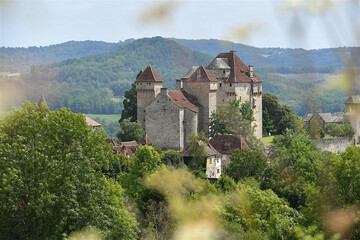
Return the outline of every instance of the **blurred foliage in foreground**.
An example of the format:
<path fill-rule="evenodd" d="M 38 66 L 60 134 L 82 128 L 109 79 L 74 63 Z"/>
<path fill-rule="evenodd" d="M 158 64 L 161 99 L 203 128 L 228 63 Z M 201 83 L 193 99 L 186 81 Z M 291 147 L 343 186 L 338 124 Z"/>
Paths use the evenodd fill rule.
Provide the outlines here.
<path fill-rule="evenodd" d="M 0 237 L 7 239 L 194 239 L 360 239 L 360 147 L 351 146 L 340 155 L 327 152 L 321 152 L 301 129 L 288 130 L 273 139 L 273 151 L 267 156 L 249 152 L 235 152 L 226 175 L 222 176 L 216 184 L 210 184 L 208 180 L 198 178 L 187 167 L 177 151 L 162 151 L 156 147 L 141 146 L 132 159 L 108 151 L 110 146 L 105 143 L 105 135 L 100 131 L 92 131 L 86 124 L 83 115 L 75 114 L 64 108 L 52 112 L 44 105 L 40 107 L 26 102 L 21 110 L 15 110 L 0 121 Z M 248 171 L 235 171 L 242 162 L 246 162 Z"/>

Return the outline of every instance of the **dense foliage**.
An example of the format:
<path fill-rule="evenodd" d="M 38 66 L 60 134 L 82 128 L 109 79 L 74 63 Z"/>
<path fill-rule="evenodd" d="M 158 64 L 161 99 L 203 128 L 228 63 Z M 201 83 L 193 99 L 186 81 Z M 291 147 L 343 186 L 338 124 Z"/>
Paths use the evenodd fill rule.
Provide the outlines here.
<path fill-rule="evenodd" d="M 106 239 L 233 239 L 360 239 L 360 225 L 358 221 L 360 214 L 360 164 L 360 147 L 350 146 L 340 155 L 321 151 L 315 147 L 314 142 L 307 136 L 289 129 L 274 138 L 272 151 L 267 155 L 254 151 L 236 150 L 232 156 L 230 165 L 215 184 L 196 176 L 187 169 L 198 167 L 194 173 L 200 175 L 197 171 L 203 171 L 204 147 L 206 140 L 203 134 L 193 136 L 195 152 L 202 159 L 198 163 L 184 162 L 179 152 L 171 150 L 162 152 L 158 147 L 141 146 L 131 159 L 121 154 L 115 155 L 108 150 L 110 146 L 106 144 L 104 134 L 100 131 L 92 131 L 86 124 L 83 115 L 72 113 L 66 108 L 52 112 L 44 105 L 40 107 L 34 104 L 24 103 L 24 110 L 16 110 L 0 122 L 0 200 L 0 236 L 5 239 L 76 239 L 91 234 Z"/>
<path fill-rule="evenodd" d="M 216 112 L 213 112 L 209 123 L 209 136 L 211 137 L 217 134 L 231 134 L 240 135 L 245 138 L 251 147 L 256 147 L 260 144 L 257 139 L 254 135 L 254 127 L 252 124 L 254 120 L 253 111 L 249 102 L 245 102 L 240 105 L 240 100 L 235 99 L 233 100 L 229 100 L 229 104 L 217 105 Z"/>
<path fill-rule="evenodd" d="M 2 239 L 62 239 L 74 231 L 90 226 L 98 228 L 105 239 L 135 239 L 137 235 L 137 223 L 134 217 L 127 209 L 124 204 L 123 190 L 119 184 L 112 179 L 108 179 L 100 170 L 108 168 L 108 163 L 112 156 L 108 150 L 109 146 L 105 142 L 105 137 L 102 131 L 93 131 L 86 123 L 83 114 L 75 114 L 64 108 L 51 112 L 45 105 L 41 107 L 27 102 L 23 104 L 23 110 L 16 109 L 9 115 L 0 121 L 0 235 Z"/>

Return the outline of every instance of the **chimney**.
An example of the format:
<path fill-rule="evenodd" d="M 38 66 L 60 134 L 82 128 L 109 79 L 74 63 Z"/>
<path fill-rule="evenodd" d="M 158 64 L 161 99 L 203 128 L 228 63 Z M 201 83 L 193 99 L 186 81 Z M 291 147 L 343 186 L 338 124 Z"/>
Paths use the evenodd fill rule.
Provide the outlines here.
<path fill-rule="evenodd" d="M 235 59 L 237 52 L 234 50 L 232 50 L 230 51 L 231 55 L 232 59 L 231 57 L 232 64 L 230 64 L 231 70 L 231 72 L 233 76 L 234 81 L 236 82 L 236 74 L 235 65 L 236 67 Z"/>
<path fill-rule="evenodd" d="M 253 65 L 249 65 L 249 74 L 250 78 L 253 78 Z"/>
<path fill-rule="evenodd" d="M 161 88 L 161 90 L 160 94 L 163 95 L 167 96 L 168 94 L 168 88 Z"/>

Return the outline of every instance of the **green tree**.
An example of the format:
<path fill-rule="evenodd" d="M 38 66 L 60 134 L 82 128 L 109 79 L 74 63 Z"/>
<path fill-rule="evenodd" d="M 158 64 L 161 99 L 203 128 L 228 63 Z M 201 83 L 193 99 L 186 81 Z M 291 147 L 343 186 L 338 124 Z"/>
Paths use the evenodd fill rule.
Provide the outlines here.
<path fill-rule="evenodd" d="M 112 155 L 105 141 L 105 134 L 101 131 L 92 131 L 82 114 L 75 114 L 65 108 L 51 112 L 45 104 L 39 107 L 26 101 L 23 105 L 23 110 L 16 109 L 0 121 L 0 237 L 6 239 L 61 239 L 68 236 L 72 231 L 79 230 L 87 226 L 97 227 L 107 239 L 135 239 L 137 235 L 137 223 L 133 215 L 126 210 L 123 200 L 123 191 L 119 184 L 108 178 L 99 170 L 108 167 L 108 160 Z"/>
<path fill-rule="evenodd" d="M 343 152 L 342 157 L 336 165 L 336 176 L 339 186 L 339 195 L 338 197 L 340 202 L 348 204 L 359 203 L 360 201 L 360 160 L 359 162 L 360 156 L 360 147 L 352 146 L 347 148 L 345 152 Z"/>
<path fill-rule="evenodd" d="M 331 135 L 329 136 L 335 137 L 339 137 L 344 135 L 344 134 L 340 125 L 335 123 L 330 123 L 325 126 L 325 131 Z"/>
<path fill-rule="evenodd" d="M 313 163 L 316 158 L 317 150 L 313 141 L 307 136 L 296 133 L 292 130 L 287 130 L 283 135 L 275 136 L 273 140 L 274 149 L 270 157 L 271 161 L 271 166 L 273 167 L 275 174 L 273 175 L 275 178 L 274 183 L 275 185 L 272 189 L 282 197 L 286 198 L 292 207 L 299 209 L 300 206 L 304 206 L 306 197 L 304 190 L 308 183 L 316 181 L 316 174 L 315 167 Z"/>
<path fill-rule="evenodd" d="M 269 131 L 274 129 L 274 124 L 272 118 L 271 120 L 268 112 L 266 108 L 262 111 L 262 119 L 263 127 L 263 131 L 265 134 L 269 133 Z"/>
<path fill-rule="evenodd" d="M 190 164 L 189 162 L 189 166 L 192 170 L 199 171 L 203 172 L 205 168 L 207 156 L 208 156 L 205 150 L 205 147 L 208 142 L 208 140 L 205 136 L 204 132 L 201 131 L 201 132 L 196 135 L 194 133 L 190 135 L 189 148 L 189 153 L 191 154 L 192 158 Z"/>
<path fill-rule="evenodd" d="M 144 187 L 143 182 L 145 177 L 149 174 L 153 172 L 161 166 L 161 159 L 159 154 L 152 148 L 148 146 L 144 146 L 140 145 L 139 148 L 133 156 L 130 164 L 129 171 L 124 173 L 120 176 L 120 182 L 130 196 L 137 201 L 141 207 L 141 203 L 140 199 L 144 196 Z"/>
<path fill-rule="evenodd" d="M 253 111 L 250 106 L 249 102 L 245 102 L 240 105 L 240 100 L 234 99 L 235 100 L 230 100 L 228 104 L 221 105 L 217 105 L 217 109 L 215 113 L 212 113 L 212 118 L 209 124 L 210 132 L 210 137 L 220 133 L 222 134 L 226 133 L 240 135 L 245 138 L 250 147 L 254 148 L 259 145 L 259 141 L 257 139 L 254 135 L 254 127 L 251 125 L 254 120 L 253 115 Z"/>
<path fill-rule="evenodd" d="M 232 178 L 228 176 L 223 174 L 216 182 L 214 185 L 217 189 L 219 189 L 224 192 L 230 192 L 234 191 L 236 187 L 236 183 L 235 182 Z"/>
<path fill-rule="evenodd" d="M 346 123 L 347 124 L 342 125 L 343 133 L 344 131 L 344 136 L 353 137 L 355 133 L 355 131 L 350 124 Z"/>
<path fill-rule="evenodd" d="M 121 141 L 133 141 L 133 140 L 137 141 L 137 142 L 141 140 L 141 139 L 145 134 L 145 132 L 141 125 L 141 123 L 137 121 L 135 122 L 131 122 L 125 121 L 120 123 L 120 127 L 121 129 L 117 136 Z"/>
<path fill-rule="evenodd" d="M 226 229 L 229 235 L 228 239 L 295 239 L 295 229 L 300 215 L 295 209 L 291 208 L 285 200 L 279 197 L 271 190 L 260 190 L 259 186 L 256 182 L 250 181 L 238 184 L 235 191 L 227 196 L 223 205 L 223 209 L 221 216 L 224 228 Z"/>
<path fill-rule="evenodd" d="M 298 134 L 306 134 L 306 129 L 305 125 L 300 117 L 296 115 L 291 112 L 287 113 L 283 116 L 278 125 L 278 133 L 285 133 L 286 131 L 286 129 L 291 130 Z"/>
<path fill-rule="evenodd" d="M 256 152 L 244 148 L 241 152 L 239 149 L 235 149 L 234 153 L 231 155 L 230 159 L 231 161 L 229 165 L 226 169 L 226 173 L 231 177 L 237 182 L 241 179 L 248 177 L 252 177 L 260 180 L 263 176 L 265 169 L 267 166 L 266 160 Z"/>
<path fill-rule="evenodd" d="M 167 166 L 180 166 L 184 164 L 183 157 L 178 151 L 173 150 L 169 150 L 164 152 L 161 158 L 162 163 L 166 165 Z"/>
<path fill-rule="evenodd" d="M 267 93 L 262 95 L 262 108 L 263 112 L 266 108 L 269 114 L 270 120 L 272 120 L 274 124 L 274 127 L 277 129 L 282 118 L 282 117 L 288 113 L 291 113 L 291 110 L 289 106 L 279 104 L 277 96 Z"/>
<path fill-rule="evenodd" d="M 320 123 L 316 118 L 314 118 L 310 120 L 308 132 L 311 139 L 315 139 L 316 140 L 320 139 L 321 124 Z"/>
<path fill-rule="evenodd" d="M 132 83 L 131 88 L 130 90 L 126 91 L 125 92 L 123 103 L 124 110 L 123 108 L 121 116 L 119 123 L 126 121 L 135 122 L 137 119 L 137 98 L 136 87 L 135 83 Z M 138 75 L 139 76 L 140 75 L 142 71 L 140 71 Z"/>

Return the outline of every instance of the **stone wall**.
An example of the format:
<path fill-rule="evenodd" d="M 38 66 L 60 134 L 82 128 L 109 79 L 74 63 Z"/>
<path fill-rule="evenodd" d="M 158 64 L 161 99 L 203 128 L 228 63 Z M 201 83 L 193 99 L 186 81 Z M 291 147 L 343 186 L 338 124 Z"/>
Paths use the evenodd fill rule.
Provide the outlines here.
<path fill-rule="evenodd" d="M 145 127 L 146 133 L 152 141 L 156 143 L 160 148 L 165 150 L 168 149 L 182 150 L 184 147 L 184 125 L 183 127 L 184 119 L 184 109 L 176 106 L 169 98 L 167 89 L 161 89 L 161 93 L 157 97 L 147 108 L 146 106 Z"/>
<path fill-rule="evenodd" d="M 145 109 L 146 107 L 151 104 L 160 92 L 162 87 L 162 83 L 146 82 L 138 82 L 137 84 L 136 82 L 137 102 L 137 118 L 140 123 L 141 123 L 143 128 L 145 128 L 145 114 L 146 116 Z"/>
<path fill-rule="evenodd" d="M 208 135 L 209 129 L 209 119 L 213 111 L 216 111 L 216 95 L 217 85 L 209 82 L 184 82 L 184 90 L 190 95 L 195 98 L 197 102 L 201 107 L 199 108 L 198 123 L 198 131 L 204 131 L 205 134 Z M 214 86 L 216 88 L 210 88 Z"/>
<path fill-rule="evenodd" d="M 339 138 L 327 139 L 319 140 L 315 141 L 316 146 L 324 151 L 329 151 L 335 153 L 340 153 L 346 150 L 346 148 L 352 144 L 353 142 L 353 138 L 343 137 Z"/>
<path fill-rule="evenodd" d="M 196 112 L 194 112 L 186 108 L 184 110 L 184 117 L 185 121 L 184 126 L 184 139 L 185 141 L 184 146 L 188 146 L 186 145 L 188 144 L 190 139 L 190 135 L 193 133 L 197 134 L 198 132 L 198 113 Z"/>

